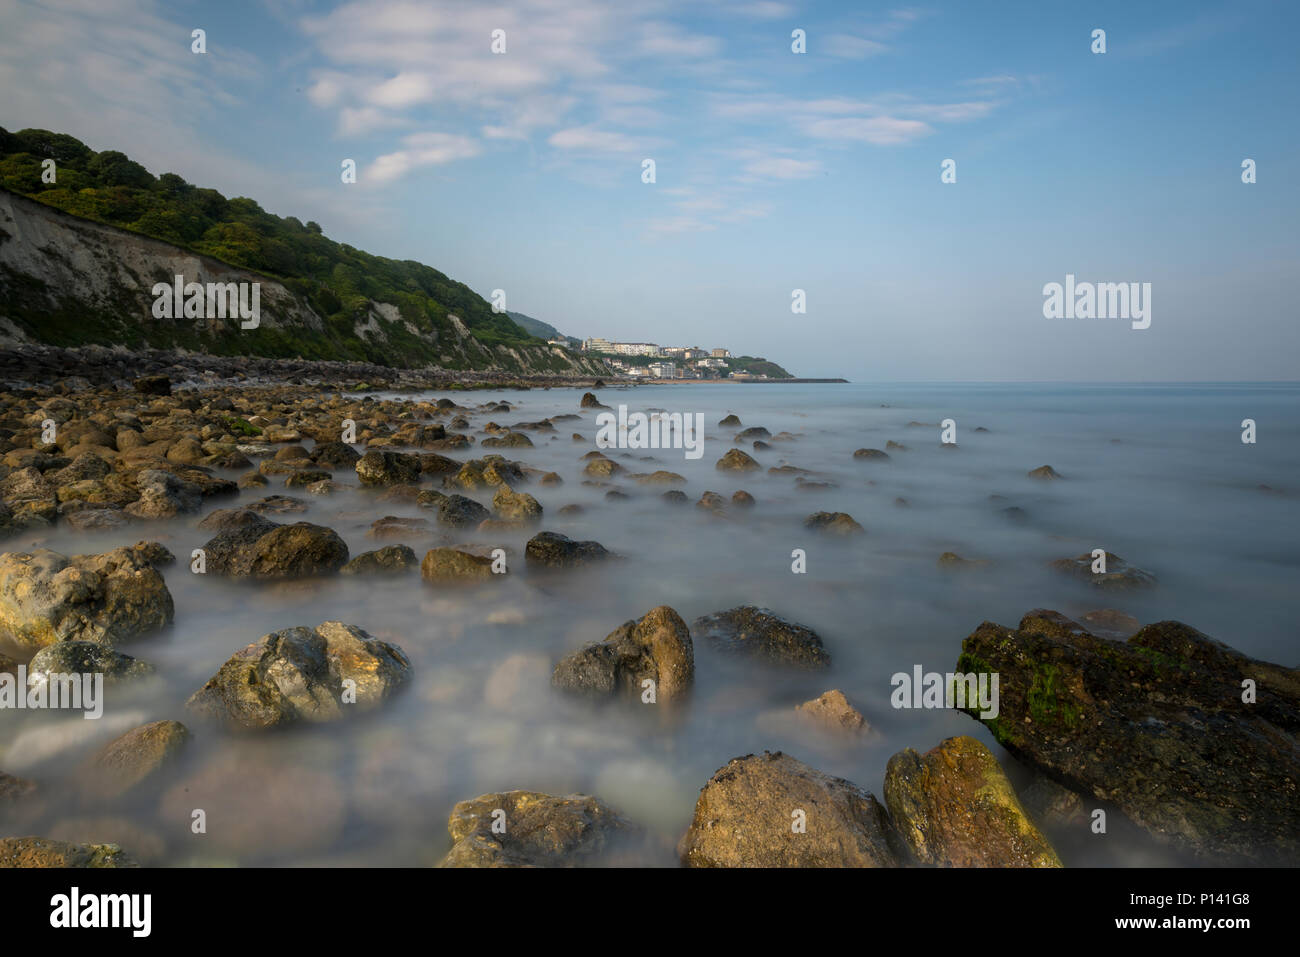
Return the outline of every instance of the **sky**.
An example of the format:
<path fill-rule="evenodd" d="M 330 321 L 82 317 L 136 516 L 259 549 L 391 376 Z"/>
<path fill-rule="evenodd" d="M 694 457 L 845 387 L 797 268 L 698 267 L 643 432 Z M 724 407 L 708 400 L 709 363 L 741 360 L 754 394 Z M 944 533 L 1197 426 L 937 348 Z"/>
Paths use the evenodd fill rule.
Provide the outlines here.
<path fill-rule="evenodd" d="M 1300 256 L 1300 5 L 1285 2 L 927 3 L 916 6 L 774 0 L 508 0 L 504 2 L 247 0 L 213 3 L 137 0 L 0 0 L 0 127 L 53 129 L 232 196 L 250 196 L 271 212 L 319 222 L 331 238 L 380 255 L 421 261 L 571 335 L 729 349 L 774 360 L 799 376 L 842 376 L 858 381 L 1235 381 L 1300 379 L 1297 294 Z M 1044 285 L 1076 281 L 1151 283 L 1151 326 L 1135 330 L 1127 319 L 1045 318 Z M 358 181 L 342 183 L 341 164 L 354 159 Z M 206 53 L 192 52 L 192 30 L 205 30 Z M 807 311 L 792 312 L 793 291 L 803 290 Z M 1255 183 L 1242 182 L 1245 159 L 1255 161 Z M 954 161 L 955 182 L 941 181 L 945 160 Z M 496 30 L 504 31 L 504 53 L 492 52 Z"/>

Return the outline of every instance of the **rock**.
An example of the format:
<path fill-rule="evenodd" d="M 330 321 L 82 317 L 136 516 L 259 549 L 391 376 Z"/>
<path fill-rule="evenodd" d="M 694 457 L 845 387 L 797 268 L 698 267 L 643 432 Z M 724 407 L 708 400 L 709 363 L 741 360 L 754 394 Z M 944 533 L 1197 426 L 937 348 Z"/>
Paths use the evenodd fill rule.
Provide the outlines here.
<path fill-rule="evenodd" d="M 680 490 L 673 489 L 663 493 L 661 497 L 664 501 L 673 504 L 687 504 L 689 500 L 688 496 Z"/>
<path fill-rule="evenodd" d="M 155 672 L 154 666 L 99 643 L 82 640 L 65 640 L 48 644 L 35 655 L 27 666 L 28 687 L 45 682 L 47 674 L 102 674 L 106 682 L 124 680 L 151 675 Z"/>
<path fill-rule="evenodd" d="M 796 707 L 795 712 L 806 720 L 825 729 L 850 737 L 858 737 L 869 733 L 871 729 L 861 712 L 851 705 L 841 690 L 830 690 L 819 696 Z"/>
<path fill-rule="evenodd" d="M 733 414 L 729 414 L 717 423 L 719 427 L 723 428 L 730 427 L 742 427 L 743 423 L 737 415 Z"/>
<path fill-rule="evenodd" d="M 727 503 L 727 499 L 718 493 L 706 490 L 701 497 L 696 503 L 696 507 L 711 511 L 718 512 L 725 510 Z"/>
<path fill-rule="evenodd" d="M 352 446 L 341 441 L 330 441 L 332 442 L 317 443 L 308 456 L 319 466 L 331 469 L 338 469 L 355 468 L 356 463 L 361 457 Z"/>
<path fill-rule="evenodd" d="M 307 577 L 334 573 L 347 563 L 350 554 L 346 545 L 333 529 L 304 522 L 282 525 L 242 510 L 239 524 L 226 528 L 203 546 L 208 573 L 241 578 L 278 579 Z"/>
<path fill-rule="evenodd" d="M 639 485 L 667 485 L 686 484 L 686 479 L 680 474 L 665 470 L 658 470 L 652 473 L 628 476 Z"/>
<path fill-rule="evenodd" d="M 886 802 L 895 826 L 915 859 L 923 865 L 945 867 L 1061 867 L 1056 852 L 1027 816 L 995 756 L 976 739 L 964 736 L 949 738 L 922 756 L 910 748 L 896 753 L 888 763 L 884 787 Z"/>
<path fill-rule="evenodd" d="M 587 392 L 581 397 L 580 404 L 580 408 L 587 409 L 608 409 L 609 407 L 600 403 L 596 396 L 592 392 Z"/>
<path fill-rule="evenodd" d="M 754 471 L 761 468 L 758 462 L 740 449 L 732 448 L 727 451 L 718 461 L 715 465 L 715 469 L 727 471 Z"/>
<path fill-rule="evenodd" d="M 756 504 L 752 495 L 746 491 L 739 490 L 732 495 L 731 503 L 738 507 L 748 508 Z"/>
<path fill-rule="evenodd" d="M 623 467 L 612 460 L 602 456 L 591 459 L 584 468 L 584 474 L 597 478 L 609 478 L 623 471 Z"/>
<path fill-rule="evenodd" d="M 936 563 L 941 569 L 952 570 L 971 570 L 989 566 L 992 561 L 985 559 L 966 559 L 953 552 L 943 552 Z"/>
<path fill-rule="evenodd" d="M 1250 658 L 1184 624 L 1170 621 L 1147 625 L 1125 643 L 1100 638 L 1055 611 L 1036 610 L 1026 614 L 1015 631 L 986 621 L 964 641 L 956 671 L 1000 674 L 999 715 L 984 722 L 998 741 L 1018 758 L 1071 789 L 1117 806 L 1125 815 L 1158 838 L 1210 861 L 1247 860 L 1259 863 L 1294 861 L 1300 852 L 1300 762 L 1294 741 L 1300 729 L 1300 672 Z M 1256 704 L 1242 702 L 1243 681 L 1250 678 L 1261 690 Z M 979 706 L 962 709 L 977 717 Z"/>
<path fill-rule="evenodd" d="M 532 441 L 525 433 L 509 431 L 503 435 L 486 438 L 480 443 L 483 448 L 530 448 L 535 446 Z"/>
<path fill-rule="evenodd" d="M 116 844 L 76 844 L 36 837 L 0 838 L 0 868 L 133 868 L 139 865 Z"/>
<path fill-rule="evenodd" d="M 1043 480 L 1053 480 L 1060 479 L 1062 476 L 1058 473 L 1049 465 L 1044 465 L 1027 472 L 1028 477 Z"/>
<path fill-rule="evenodd" d="M 325 470 L 313 469 L 300 469 L 287 475 L 285 482 L 285 487 L 292 488 L 310 486 L 323 481 L 331 481 L 331 473 Z"/>
<path fill-rule="evenodd" d="M 558 568 L 580 567 L 605 560 L 613 556 L 597 541 L 575 541 L 559 533 L 543 531 L 528 541 L 525 548 L 525 559 L 527 564 Z"/>
<path fill-rule="evenodd" d="M 444 497 L 437 506 L 439 523 L 456 528 L 476 526 L 492 515 L 488 509 L 473 499 L 457 494 L 453 494 Z"/>
<path fill-rule="evenodd" d="M 123 528 L 127 524 L 127 520 L 121 510 L 112 508 L 86 508 L 66 513 L 63 520 L 71 527 L 80 531 L 97 531 Z"/>
<path fill-rule="evenodd" d="M 421 575 L 426 581 L 435 582 L 477 580 L 489 580 L 493 575 L 491 549 L 485 547 L 459 546 L 436 548 L 428 551 L 421 563 Z"/>
<path fill-rule="evenodd" d="M 515 492 L 509 485 L 501 484 L 492 498 L 493 508 L 498 516 L 504 519 L 514 519 L 530 522 L 541 521 L 543 508 L 531 494 Z"/>
<path fill-rule="evenodd" d="M 423 453 L 419 456 L 422 474 L 443 475 L 459 472 L 461 463 L 446 456 L 431 452 Z"/>
<path fill-rule="evenodd" d="M 688 693 L 694 681 L 694 658 L 690 632 L 678 613 L 668 606 L 658 606 L 638 619 L 626 622 L 607 636 L 602 642 L 591 644 L 560 661 L 553 672 L 552 683 L 555 687 L 596 697 L 618 695 L 641 701 L 644 690 L 642 681 L 653 680 L 656 703 L 677 702 Z"/>
<path fill-rule="evenodd" d="M 866 530 L 847 513 L 837 512 L 823 512 L 815 512 L 805 519 L 804 527 L 810 529 L 838 535 L 848 535 L 861 534 Z"/>
<path fill-rule="evenodd" d="M 152 395 L 167 396 L 171 395 L 172 385 L 169 377 L 165 375 L 148 375 L 137 378 L 133 384 L 135 391 L 144 395 Z"/>
<path fill-rule="evenodd" d="M 734 441 L 738 443 L 759 439 L 766 439 L 771 438 L 771 433 L 765 427 L 752 427 L 743 430 L 735 436 Z"/>
<path fill-rule="evenodd" d="M 263 729 L 299 721 L 319 722 L 334 721 L 350 713 L 371 711 L 392 696 L 410 677 L 411 665 L 401 648 L 373 637 L 358 627 L 331 620 L 313 629 L 299 626 L 274 632 L 238 651 L 186 704 L 195 713 L 220 721 L 233 730 Z M 355 682 L 355 703 L 344 703 L 344 681 Z"/>
<path fill-rule="evenodd" d="M 1156 584 L 1155 576 L 1132 565 L 1113 553 L 1105 552 L 1105 573 L 1093 574 L 1092 567 L 1095 560 L 1091 553 L 1049 562 L 1049 568 L 1087 582 L 1100 589 L 1110 591 L 1123 591 L 1150 587 Z"/>
<path fill-rule="evenodd" d="M 430 529 L 429 522 L 422 518 L 408 518 L 393 516 L 386 516 L 372 523 L 367 533 L 369 537 L 381 539 L 388 538 L 400 538 L 427 534 Z"/>
<path fill-rule="evenodd" d="M 156 469 L 143 469 L 137 476 L 137 484 L 140 490 L 140 496 L 136 501 L 126 506 L 125 511 L 136 518 L 147 519 L 171 518 L 181 513 L 197 511 L 202 503 L 203 491 L 199 485 L 182 479 L 173 473 Z"/>
<path fill-rule="evenodd" d="M 37 785 L 32 781 L 8 774 L 0 771 L 0 805 L 20 800 L 37 793 Z"/>
<path fill-rule="evenodd" d="M 874 795 L 846 780 L 826 775 L 781 752 L 737 757 L 716 772 L 700 793 L 691 825 L 677 847 L 683 864 L 690 867 L 895 867 L 900 863 L 897 851 L 891 846 L 888 818 Z"/>
<path fill-rule="evenodd" d="M 537 792 L 519 790 L 487 794 L 454 805 L 447 827 L 454 844 L 440 867 L 566 867 L 608 864 L 626 842 L 639 834 L 636 827 L 595 797 L 575 794 L 561 797 Z M 497 811 L 504 811 L 506 834 L 494 833 L 492 824 Z"/>
<path fill-rule="evenodd" d="M 101 749 L 93 759 L 92 764 L 99 777 L 97 782 L 104 796 L 117 796 L 132 789 L 173 760 L 189 739 L 189 731 L 182 723 L 171 720 L 162 720 L 138 727 L 117 738 Z"/>
<path fill-rule="evenodd" d="M 359 479 L 364 486 L 379 486 L 413 483 L 418 482 L 421 472 L 419 455 L 412 453 L 400 453 L 373 449 L 368 451 L 357 460 L 354 467 Z"/>
<path fill-rule="evenodd" d="M 341 574 L 352 575 L 383 574 L 405 572 L 417 566 L 418 560 L 413 549 L 405 545 L 390 545 L 379 549 L 365 552 L 353 558 L 339 570 Z"/>
<path fill-rule="evenodd" d="M 893 440 L 888 440 L 886 443 L 886 450 L 892 449 L 895 450 L 904 451 L 908 450 L 908 446 Z"/>
<path fill-rule="evenodd" d="M 1064 787 L 1039 773 L 1021 795 L 1022 805 L 1034 821 L 1040 822 L 1047 828 L 1065 829 L 1085 827 L 1090 819 L 1081 795 Z"/>
<path fill-rule="evenodd" d="M 745 654 L 776 664 L 815 668 L 828 667 L 831 660 L 818 634 L 811 629 L 779 617 L 767 609 L 750 606 L 741 606 L 698 618 L 691 624 L 694 633 L 716 643 L 725 650 Z"/>
<path fill-rule="evenodd" d="M 171 623 L 175 614 L 172 597 L 154 566 L 172 558 L 158 543 L 141 543 L 135 546 L 119 548 L 102 554 L 67 557 L 42 548 L 31 553 L 7 553 L 0 556 L 0 635 L 30 652 L 57 641 L 84 640 L 111 646 L 162 629 Z"/>
<path fill-rule="evenodd" d="M 884 451 L 876 449 L 866 448 L 859 448 L 853 454 L 853 458 L 857 460 L 868 460 L 885 461 L 890 459 L 890 456 Z"/>
<path fill-rule="evenodd" d="M 1141 622 L 1133 616 L 1115 609 L 1102 609 L 1085 613 L 1081 619 L 1091 632 L 1101 637 L 1127 639 L 1141 629 Z"/>

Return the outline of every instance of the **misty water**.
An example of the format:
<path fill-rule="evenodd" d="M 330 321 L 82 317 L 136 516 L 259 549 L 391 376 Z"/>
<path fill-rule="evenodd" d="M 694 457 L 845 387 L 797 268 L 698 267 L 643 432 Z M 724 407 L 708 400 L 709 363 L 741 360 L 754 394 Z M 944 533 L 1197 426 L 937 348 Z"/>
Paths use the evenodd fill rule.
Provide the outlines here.
<path fill-rule="evenodd" d="M 482 584 L 431 586 L 414 573 L 391 578 L 342 576 L 285 584 L 248 583 L 189 573 L 188 555 L 213 535 L 196 527 L 200 515 L 94 534 L 58 527 L 9 539 L 4 549 L 96 552 L 146 539 L 161 541 L 181 560 L 163 570 L 177 607 L 174 628 L 119 649 L 158 666 L 155 678 L 109 686 L 102 720 L 65 713 L 0 711 L 0 769 L 38 781 L 39 798 L 0 809 L 0 831 L 116 843 L 151 864 L 423 865 L 436 863 L 450 846 L 445 821 L 455 802 L 498 790 L 593 793 L 651 832 L 641 862 L 670 866 L 702 785 L 733 756 L 778 749 L 881 795 L 886 762 L 900 748 L 927 750 L 951 735 L 971 734 L 992 747 L 1018 786 L 1028 775 L 975 720 L 957 711 L 892 709 L 890 676 L 897 671 L 952 671 L 963 639 L 985 619 L 1013 627 L 1027 610 L 1047 606 L 1073 616 L 1117 607 L 1144 622 L 1178 618 L 1249 655 L 1295 667 L 1300 661 L 1296 624 L 1300 482 L 1300 386 L 1139 386 L 690 384 L 600 390 L 606 404 L 705 415 L 705 452 L 697 461 L 676 450 L 608 452 L 633 473 L 666 469 L 685 475 L 689 505 L 666 503 L 659 487 L 612 480 L 630 498 L 614 501 L 583 482 L 581 455 L 594 448 L 595 411 L 532 436 L 537 448 L 502 450 L 507 457 L 562 475 L 561 487 L 527 486 L 547 510 L 540 528 L 602 543 L 625 560 L 543 576 L 523 564 L 524 532 L 488 536 L 440 529 L 427 509 L 379 500 L 382 491 L 358 488 L 320 497 L 290 489 L 310 511 L 271 519 L 328 524 L 344 538 L 353 554 L 401 541 L 422 554 L 434 545 L 473 541 L 507 547 L 511 571 Z M 273 630 L 340 619 L 402 646 L 413 664 L 411 683 L 382 710 L 339 723 L 236 736 L 189 718 L 183 703 L 233 652 Z M 686 619 L 753 603 L 817 630 L 834 662 L 825 673 L 784 670 L 727 655 L 697 640 L 695 693 L 682 709 L 574 701 L 549 687 L 549 671 L 560 658 L 663 603 Z M 134 797 L 108 802 L 85 786 L 84 762 L 104 742 L 141 723 L 166 718 L 182 719 L 196 734 L 179 761 Z M 1155 864 L 1175 859 L 1115 816 L 1108 836 L 1051 833 L 1066 864 Z M 1080 555 L 1101 546 L 1158 577 L 1151 590 L 1108 595 L 1044 567 L 1050 559 Z M 488 420 L 509 424 L 579 411 L 580 389 L 445 393 L 464 406 L 507 400 L 514 412 L 468 415 L 476 435 Z M 875 731 L 850 743 L 791 719 L 793 707 L 833 687 L 843 691 Z M 718 472 L 714 464 L 739 430 L 715 425 L 727 413 L 795 439 L 755 453 L 763 473 Z M 867 531 L 842 540 L 804 530 L 804 517 L 819 510 L 849 512 Z M 430 531 L 377 541 L 366 533 L 384 515 L 429 518 Z M 706 489 L 729 496 L 741 488 L 757 503 L 716 516 L 693 506 Z M 834 489 L 806 490 L 765 470 L 783 463 L 809 469 Z M 884 448 L 889 439 L 909 446 L 882 463 L 852 459 L 855 448 Z M 955 573 L 936 566 L 945 551 L 992 564 Z M 939 422 L 956 420 L 957 449 L 941 449 Z M 241 491 L 240 502 L 286 491 L 274 475 L 267 489 Z M 1048 463 L 1064 478 L 1037 482 L 1025 473 Z M 1258 443 L 1242 444 L 1241 421 L 1257 421 Z M 191 834 L 192 810 L 206 811 L 206 834 Z M 795 548 L 807 552 L 807 574 L 790 571 Z M 452 455 L 462 461 L 489 452 L 476 446 Z M 570 518 L 556 515 L 569 502 L 586 510 Z M 207 499 L 203 513 L 235 502 Z"/>

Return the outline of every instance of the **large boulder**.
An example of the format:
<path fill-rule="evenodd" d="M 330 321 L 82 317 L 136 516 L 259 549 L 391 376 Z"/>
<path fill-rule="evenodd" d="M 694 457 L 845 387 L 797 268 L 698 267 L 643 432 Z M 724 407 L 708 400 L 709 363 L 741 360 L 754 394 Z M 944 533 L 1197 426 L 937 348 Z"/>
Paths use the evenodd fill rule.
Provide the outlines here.
<path fill-rule="evenodd" d="M 112 645 L 163 629 L 174 620 L 173 599 L 155 566 L 173 559 L 169 552 L 157 543 L 140 543 L 132 547 L 123 547 L 101 554 L 66 556 L 42 548 L 30 553 L 7 553 L 0 556 L 0 634 L 15 644 L 33 652 L 56 641 L 79 640 Z"/>
<path fill-rule="evenodd" d="M 153 665 L 117 651 L 103 644 L 91 641 L 75 640 L 64 640 L 47 645 L 34 656 L 27 666 L 28 682 L 29 686 L 46 681 L 46 674 L 102 674 L 106 681 L 116 681 L 151 675 L 155 670 Z"/>
<path fill-rule="evenodd" d="M 232 729 L 262 729 L 299 721 L 324 722 L 342 718 L 350 711 L 370 711 L 385 702 L 410 676 L 411 666 L 403 650 L 350 625 L 331 620 L 314 628 L 296 627 L 274 632 L 249 645 L 232 656 L 206 684 L 188 700 L 187 706 L 196 713 L 222 722 Z"/>
<path fill-rule="evenodd" d="M 600 697 L 618 694 L 641 700 L 644 690 L 641 683 L 648 679 L 654 682 L 656 702 L 675 701 L 685 696 L 694 683 L 694 652 L 689 629 L 676 611 L 667 606 L 658 606 L 638 619 L 626 622 L 601 641 L 590 645 L 559 661 L 552 676 L 553 685 L 561 689 Z"/>
<path fill-rule="evenodd" d="M 531 522 L 541 520 L 543 512 L 542 507 L 533 496 L 527 493 L 515 492 L 509 485 L 501 484 L 492 498 L 493 507 L 498 517 L 505 519 L 514 519 Z"/>
<path fill-rule="evenodd" d="M 627 849 L 640 835 L 639 829 L 595 797 L 584 795 L 555 796 L 538 792 L 518 790 L 483 795 L 454 806 L 447 825 L 454 845 L 439 866 L 444 867 L 561 867 L 609 865 L 616 862 L 619 852 Z"/>
<path fill-rule="evenodd" d="M 353 558 L 339 570 L 341 574 L 350 575 L 389 574 L 406 572 L 418 566 L 418 559 L 413 549 L 405 545 L 390 545 L 379 549 L 365 552 Z"/>
<path fill-rule="evenodd" d="M 1125 642 L 1100 638 L 1059 613 L 1040 609 L 1027 613 L 1015 630 L 986 621 L 965 639 L 956 671 L 999 674 L 999 712 L 983 722 L 1005 748 L 1068 788 L 1111 803 L 1156 837 L 1212 861 L 1293 862 L 1300 853 L 1300 682 L 1300 671 L 1248 657 L 1178 621 L 1148 624 Z M 964 710 L 978 718 L 980 705 L 968 703 Z"/>
<path fill-rule="evenodd" d="M 1054 849 L 1026 814 L 999 763 L 986 746 L 969 736 L 949 738 L 923 755 L 909 748 L 895 754 L 888 763 L 883 793 L 894 824 L 915 859 L 924 865 L 947 867 L 1061 867 Z"/>
<path fill-rule="evenodd" d="M 737 757 L 718 770 L 701 791 L 691 825 L 677 846 L 683 864 L 693 867 L 894 867 L 900 863 L 884 809 L 872 794 L 848 781 L 826 775 L 781 752 Z"/>
<path fill-rule="evenodd" d="M 347 545 L 337 533 L 326 527 L 304 522 L 284 526 L 245 509 L 226 518 L 222 531 L 204 545 L 207 572 L 230 577 L 269 579 L 296 578 L 328 574 L 338 571 L 347 563 L 349 556 Z"/>
<path fill-rule="evenodd" d="M 202 503 L 203 490 L 200 485 L 182 478 L 171 472 L 158 469 L 142 469 L 136 479 L 140 494 L 136 501 L 126 506 L 125 511 L 136 518 L 147 519 L 171 518 L 182 513 L 197 511 Z"/>
<path fill-rule="evenodd" d="M 420 564 L 422 579 L 433 583 L 463 581 L 483 581 L 493 577 L 491 548 L 486 546 L 461 545 L 453 547 L 441 547 L 429 550 Z"/>
<path fill-rule="evenodd" d="M 691 625 L 697 635 L 714 642 L 725 650 L 745 654 L 776 664 L 815 668 L 828 667 L 831 660 L 818 634 L 810 628 L 787 620 L 766 609 L 753 606 L 741 606 L 698 618 Z"/>

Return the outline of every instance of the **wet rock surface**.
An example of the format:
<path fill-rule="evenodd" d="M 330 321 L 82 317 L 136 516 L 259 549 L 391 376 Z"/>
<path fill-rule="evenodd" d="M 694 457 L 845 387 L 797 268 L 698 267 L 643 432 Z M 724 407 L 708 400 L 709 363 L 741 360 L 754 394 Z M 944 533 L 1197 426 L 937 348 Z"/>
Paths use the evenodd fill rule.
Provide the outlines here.
<path fill-rule="evenodd" d="M 565 691 L 597 697 L 622 696 L 644 701 L 647 689 L 643 682 L 650 681 L 656 703 L 672 702 L 685 697 L 694 683 L 694 652 L 690 631 L 676 611 L 667 606 L 659 606 L 638 619 L 627 621 L 601 642 L 589 645 L 559 662 L 552 676 L 552 685 Z"/>

